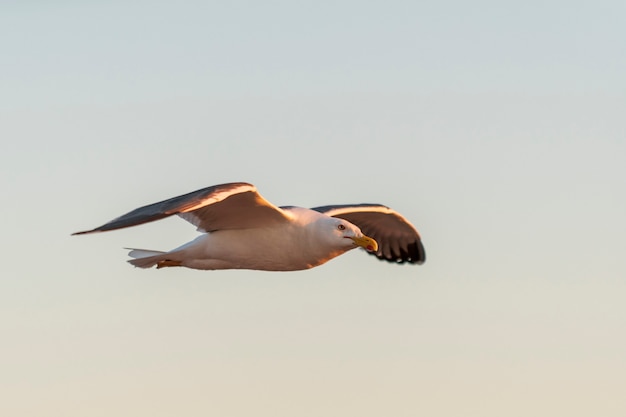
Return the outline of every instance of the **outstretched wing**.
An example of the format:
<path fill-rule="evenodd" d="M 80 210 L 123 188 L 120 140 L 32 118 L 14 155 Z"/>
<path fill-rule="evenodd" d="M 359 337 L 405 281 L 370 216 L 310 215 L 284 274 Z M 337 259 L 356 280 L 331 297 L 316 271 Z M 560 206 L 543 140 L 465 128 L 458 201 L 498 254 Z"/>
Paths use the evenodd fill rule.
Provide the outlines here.
<path fill-rule="evenodd" d="M 425 251 L 418 232 L 412 224 L 397 212 L 385 206 L 377 204 L 358 204 L 356 205 L 333 205 L 318 207 L 311 209 L 333 217 L 342 218 L 359 227 L 364 234 L 376 240 L 379 247 L 377 252 L 372 253 L 380 259 L 396 263 L 405 263 L 422 264 L 426 258 Z"/>
<path fill-rule="evenodd" d="M 240 182 L 216 185 L 135 209 L 95 229 L 74 233 L 74 235 L 106 231 L 129 227 L 157 220 L 174 215 L 178 215 L 196 226 L 200 230 L 208 232 L 219 230 L 263 227 L 273 224 L 289 221 L 289 215 L 263 198 L 252 184 Z"/>

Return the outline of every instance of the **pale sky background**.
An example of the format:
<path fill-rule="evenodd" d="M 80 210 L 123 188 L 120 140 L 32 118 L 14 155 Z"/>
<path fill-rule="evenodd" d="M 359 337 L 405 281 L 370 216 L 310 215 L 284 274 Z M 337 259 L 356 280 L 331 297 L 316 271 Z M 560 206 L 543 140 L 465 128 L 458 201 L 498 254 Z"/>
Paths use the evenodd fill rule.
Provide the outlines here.
<path fill-rule="evenodd" d="M 626 416 L 626 41 L 626 4 L 622 1 L 273 2 L 129 1 L 3 2 L 0 6 L 0 162 L 2 275 L 0 293 L 0 414 L 4 416 L 225 416 L 430 416 Z M 72 232 L 99 225 L 138 206 L 230 180 L 253 182 L 272 203 L 306 206 L 369 202 L 391 205 L 412 221 L 422 234 L 429 260 L 422 266 L 392 266 L 355 251 L 313 270 L 293 273 L 245 271 L 139 270 L 128 265 L 123 247 L 172 248 L 196 236 L 195 228 L 176 218 L 122 231 L 70 238 Z"/>

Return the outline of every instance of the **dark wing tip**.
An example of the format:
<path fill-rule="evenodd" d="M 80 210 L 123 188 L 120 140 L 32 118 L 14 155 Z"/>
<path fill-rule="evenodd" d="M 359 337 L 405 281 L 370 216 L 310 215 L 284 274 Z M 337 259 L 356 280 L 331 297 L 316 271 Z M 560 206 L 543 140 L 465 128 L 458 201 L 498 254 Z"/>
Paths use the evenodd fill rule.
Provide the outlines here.
<path fill-rule="evenodd" d="M 108 227 L 109 224 L 107 224 L 91 230 L 90 230 L 75 232 L 71 234 L 71 236 L 82 235 L 97 233 L 115 229 L 115 227 Z"/>
<path fill-rule="evenodd" d="M 91 230 L 87 231 L 81 231 L 72 233 L 71 236 L 81 235 L 86 234 L 97 232 L 97 230 Z"/>
<path fill-rule="evenodd" d="M 419 239 L 399 249 L 401 253 L 394 253 L 389 256 L 387 256 L 381 251 L 371 254 L 375 256 L 380 260 L 396 264 L 415 264 L 422 265 L 426 260 L 426 254 L 422 243 Z"/>

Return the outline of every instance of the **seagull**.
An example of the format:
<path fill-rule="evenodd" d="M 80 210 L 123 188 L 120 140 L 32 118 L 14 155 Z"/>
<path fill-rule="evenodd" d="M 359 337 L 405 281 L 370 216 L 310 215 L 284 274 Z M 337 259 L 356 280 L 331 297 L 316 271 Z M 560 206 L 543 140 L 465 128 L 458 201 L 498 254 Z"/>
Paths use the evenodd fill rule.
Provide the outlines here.
<path fill-rule="evenodd" d="M 242 181 L 212 186 L 135 209 L 95 229 L 72 233 L 78 235 L 114 230 L 138 225 L 176 215 L 193 224 L 202 234 L 190 242 L 167 252 L 129 248 L 130 264 L 140 268 L 184 267 L 203 270 L 241 269 L 275 271 L 295 271 L 316 267 L 354 248 L 362 248 L 379 259 L 395 263 L 422 264 L 425 260 L 425 252 L 419 234 L 413 225 L 396 211 L 379 204 L 348 204 L 323 206 L 310 209 L 292 206 L 277 207 L 261 196 L 254 185 Z"/>

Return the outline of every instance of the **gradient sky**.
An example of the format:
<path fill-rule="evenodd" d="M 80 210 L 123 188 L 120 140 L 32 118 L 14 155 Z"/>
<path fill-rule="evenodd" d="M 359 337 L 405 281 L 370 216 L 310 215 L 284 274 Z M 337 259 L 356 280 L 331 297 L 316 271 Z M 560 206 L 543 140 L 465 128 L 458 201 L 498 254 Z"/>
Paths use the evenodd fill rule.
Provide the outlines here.
<path fill-rule="evenodd" d="M 623 1 L 450 2 L 259 2 L 143 1 L 67 2 L 16 2 L 0 5 L 0 172 L 3 262 L 0 295 L 0 414 L 10 416 L 396 416 L 626 416 L 626 268 L 624 261 L 626 224 L 626 6 Z M 429 260 L 422 266 L 390 266 L 355 250 L 314 270 L 290 273 L 248 271 L 138 270 L 126 264 L 125 246 L 167 250 L 195 237 L 194 227 L 177 218 L 110 233 L 70 238 L 72 232 L 95 227 L 138 206 L 230 180 L 252 182 L 274 204 L 306 206 L 369 202 L 388 204 L 410 219 L 422 234 Z"/>

